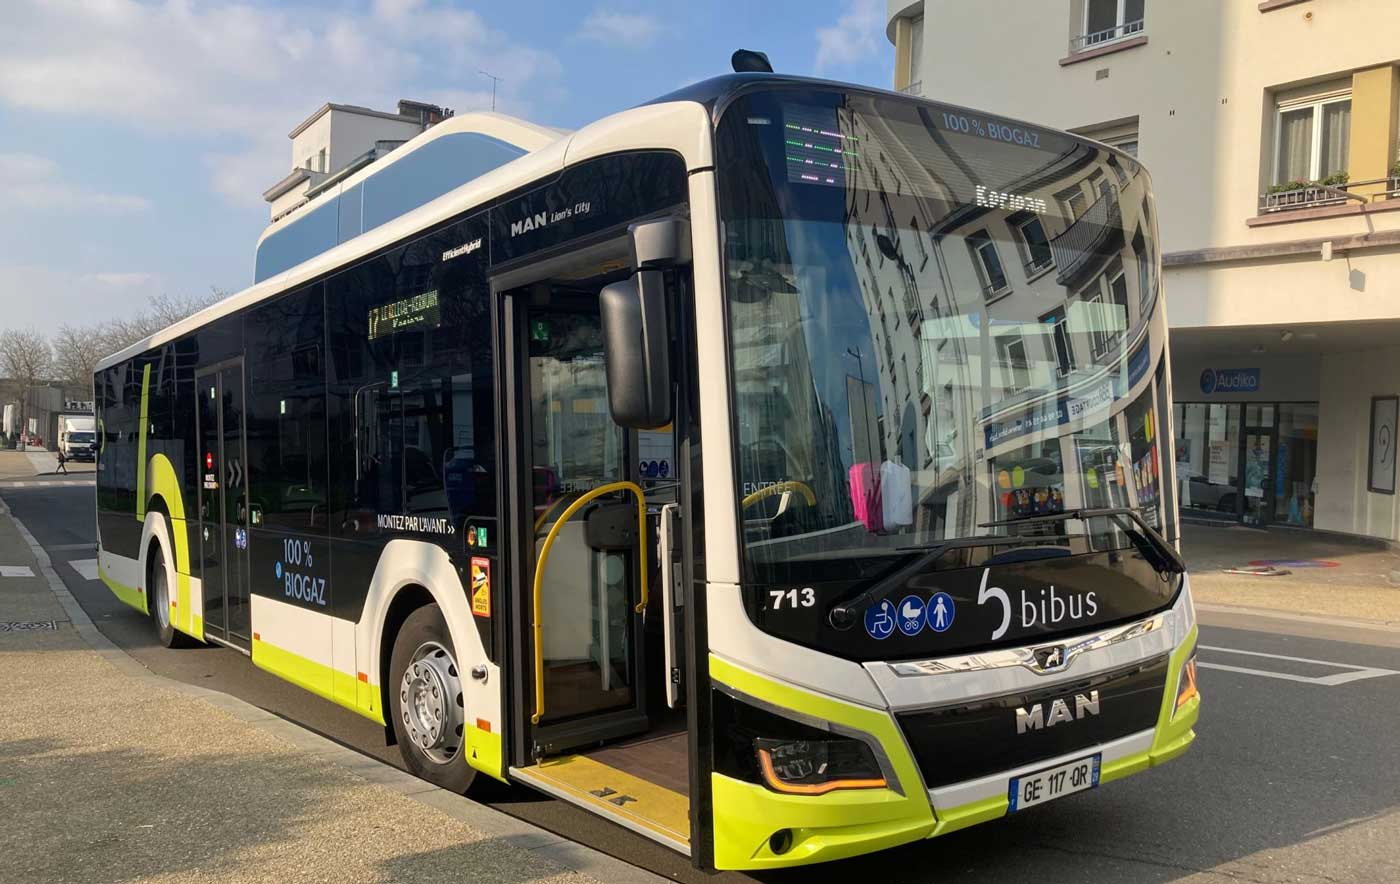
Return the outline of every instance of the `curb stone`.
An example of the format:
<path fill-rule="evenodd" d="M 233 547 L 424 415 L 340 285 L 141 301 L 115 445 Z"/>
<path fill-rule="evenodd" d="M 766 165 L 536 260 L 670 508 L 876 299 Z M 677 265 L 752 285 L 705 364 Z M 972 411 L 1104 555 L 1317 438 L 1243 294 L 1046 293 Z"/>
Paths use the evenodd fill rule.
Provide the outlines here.
<path fill-rule="evenodd" d="M 1259 607 L 1196 602 L 1195 606 L 1198 612 L 1247 615 L 1266 618 L 1313 623 L 1372 631 L 1400 633 L 1400 622 L 1324 616 L 1325 615 L 1301 614 L 1281 610 Z"/>
<path fill-rule="evenodd" d="M 206 702 L 261 731 L 290 744 L 308 754 L 318 756 L 364 780 L 382 786 L 467 824 L 487 835 L 544 858 L 565 869 L 593 877 L 609 884 L 652 884 L 669 880 L 458 794 L 440 788 L 371 757 L 347 747 L 231 695 L 157 675 L 110 641 L 93 623 L 61 580 L 47 553 L 32 534 L 0 498 L 0 516 L 9 516 L 37 561 L 39 570 L 77 633 L 94 652 L 130 678 Z"/>

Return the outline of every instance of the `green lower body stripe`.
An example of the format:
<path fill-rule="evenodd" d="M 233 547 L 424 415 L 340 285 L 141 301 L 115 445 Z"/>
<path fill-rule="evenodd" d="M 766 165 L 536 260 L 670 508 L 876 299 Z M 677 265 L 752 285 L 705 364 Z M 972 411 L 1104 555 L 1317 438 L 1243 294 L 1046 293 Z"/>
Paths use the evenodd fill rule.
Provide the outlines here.
<path fill-rule="evenodd" d="M 145 595 L 139 588 L 127 586 L 113 579 L 99 564 L 99 575 L 102 580 L 119 600 L 145 614 L 149 613 Z"/>
<path fill-rule="evenodd" d="M 356 677 L 255 638 L 252 644 L 252 660 L 255 665 L 281 678 L 359 714 L 381 725 L 386 723 L 380 707 L 378 686 L 360 681 Z"/>

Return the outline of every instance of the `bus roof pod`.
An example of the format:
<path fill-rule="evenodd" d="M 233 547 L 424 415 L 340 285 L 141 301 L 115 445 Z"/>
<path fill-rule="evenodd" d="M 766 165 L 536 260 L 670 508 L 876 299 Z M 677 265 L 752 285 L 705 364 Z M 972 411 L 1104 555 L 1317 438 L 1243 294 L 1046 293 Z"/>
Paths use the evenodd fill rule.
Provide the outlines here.
<path fill-rule="evenodd" d="M 378 149 L 368 151 L 308 190 L 309 200 L 270 223 L 260 236 L 255 251 L 254 282 L 260 282 L 428 202 L 519 157 L 538 150 L 570 134 L 568 130 L 544 126 L 504 114 L 482 111 L 453 116 L 427 129 L 404 144 L 381 155 Z"/>

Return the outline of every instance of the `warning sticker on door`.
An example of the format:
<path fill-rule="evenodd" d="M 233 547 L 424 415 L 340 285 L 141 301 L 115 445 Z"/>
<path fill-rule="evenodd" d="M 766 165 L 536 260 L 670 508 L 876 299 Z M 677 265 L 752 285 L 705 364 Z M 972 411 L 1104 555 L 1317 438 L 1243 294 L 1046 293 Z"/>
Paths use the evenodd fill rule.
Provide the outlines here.
<path fill-rule="evenodd" d="M 471 601 L 472 611 L 475 616 L 490 618 L 491 611 L 490 560 L 484 557 L 472 557 L 470 561 L 471 593 Z"/>

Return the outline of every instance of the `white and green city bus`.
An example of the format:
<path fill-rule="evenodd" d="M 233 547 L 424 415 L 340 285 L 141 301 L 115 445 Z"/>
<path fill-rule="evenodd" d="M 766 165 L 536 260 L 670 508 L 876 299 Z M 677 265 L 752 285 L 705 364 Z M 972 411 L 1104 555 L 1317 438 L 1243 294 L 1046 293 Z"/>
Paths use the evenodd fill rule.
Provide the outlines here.
<path fill-rule="evenodd" d="M 101 438 L 97 472 L 101 575 L 118 597 L 151 617 L 164 643 L 212 642 L 242 651 L 258 666 L 380 723 L 414 774 L 456 791 L 484 776 L 540 789 L 689 855 L 700 868 L 765 869 L 837 859 L 947 833 L 1142 771 L 1180 755 L 1194 739 L 1196 624 L 1178 539 L 1160 262 L 1149 177 L 1131 156 L 1075 135 L 892 93 L 765 73 L 711 79 L 564 135 L 102 361 L 94 377 Z"/>

